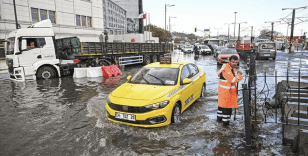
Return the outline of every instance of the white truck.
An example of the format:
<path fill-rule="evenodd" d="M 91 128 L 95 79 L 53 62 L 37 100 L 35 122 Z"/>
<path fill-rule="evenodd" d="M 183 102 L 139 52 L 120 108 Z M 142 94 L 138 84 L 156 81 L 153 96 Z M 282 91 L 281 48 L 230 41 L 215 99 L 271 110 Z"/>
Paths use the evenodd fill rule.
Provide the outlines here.
<path fill-rule="evenodd" d="M 95 65 L 99 66 L 115 64 L 121 65 L 125 65 L 141 63 L 147 64 L 154 62 L 159 61 L 159 56 L 173 51 L 173 44 L 149 43 L 116 43 L 94 42 L 80 42 L 78 38 L 76 37 L 60 39 L 55 39 L 55 35 L 52 29 L 52 25 L 49 19 L 35 23 L 27 28 L 20 29 L 10 32 L 6 40 L 7 44 L 6 59 L 11 79 L 22 81 L 29 79 L 35 80 L 38 79 L 47 79 L 72 74 L 75 68 L 87 67 Z"/>

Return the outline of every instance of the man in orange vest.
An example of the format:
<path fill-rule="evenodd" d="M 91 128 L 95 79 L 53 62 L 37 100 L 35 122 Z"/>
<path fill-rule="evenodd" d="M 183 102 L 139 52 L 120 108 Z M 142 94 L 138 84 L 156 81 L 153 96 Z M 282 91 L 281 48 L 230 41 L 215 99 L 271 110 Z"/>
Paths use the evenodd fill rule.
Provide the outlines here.
<path fill-rule="evenodd" d="M 237 89 L 236 87 L 237 83 L 243 79 L 241 71 L 237 71 L 237 73 L 235 68 L 239 61 L 239 60 L 238 56 L 234 55 L 232 55 L 229 59 L 228 63 L 223 65 L 221 69 L 220 69 L 218 73 L 218 77 L 220 77 L 218 89 L 218 104 L 217 117 L 217 121 L 220 122 L 222 121 L 224 125 L 229 125 L 230 119 L 232 112 L 232 108 L 238 108 L 237 97 Z"/>

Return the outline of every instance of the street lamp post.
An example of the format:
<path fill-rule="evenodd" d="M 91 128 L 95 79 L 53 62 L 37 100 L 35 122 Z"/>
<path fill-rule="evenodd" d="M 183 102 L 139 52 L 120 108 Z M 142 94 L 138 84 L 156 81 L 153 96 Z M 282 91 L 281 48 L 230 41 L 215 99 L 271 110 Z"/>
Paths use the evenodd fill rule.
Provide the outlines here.
<path fill-rule="evenodd" d="M 20 28 L 19 27 L 18 21 L 17 18 L 16 7 L 15 0 L 13 0 L 14 10 L 15 17 L 15 21 L 16 29 Z"/>
<path fill-rule="evenodd" d="M 176 5 L 172 4 L 174 5 L 165 4 L 165 44 L 166 42 L 167 37 L 166 34 L 166 19 L 167 7 L 171 7 Z"/>
<path fill-rule="evenodd" d="M 236 13 L 238 12 L 234 12 L 235 14 L 234 29 L 234 37 L 235 39 L 235 34 L 236 22 Z"/>

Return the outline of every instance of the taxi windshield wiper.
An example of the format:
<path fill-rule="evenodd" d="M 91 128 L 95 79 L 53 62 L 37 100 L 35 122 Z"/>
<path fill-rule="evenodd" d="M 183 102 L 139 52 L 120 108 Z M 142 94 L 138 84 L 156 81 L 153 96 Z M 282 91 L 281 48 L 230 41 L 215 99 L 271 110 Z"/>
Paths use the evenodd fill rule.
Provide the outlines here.
<path fill-rule="evenodd" d="M 153 77 L 160 81 L 163 85 L 165 85 L 164 81 L 157 77 L 153 75 L 149 74 L 146 74 Z"/>

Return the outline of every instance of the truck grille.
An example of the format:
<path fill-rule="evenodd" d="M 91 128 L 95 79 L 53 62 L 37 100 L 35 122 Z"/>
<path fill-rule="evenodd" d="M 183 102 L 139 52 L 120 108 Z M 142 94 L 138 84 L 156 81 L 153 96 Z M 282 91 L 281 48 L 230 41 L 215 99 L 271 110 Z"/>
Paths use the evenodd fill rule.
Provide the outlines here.
<path fill-rule="evenodd" d="M 148 109 L 144 107 L 136 107 L 130 106 L 120 105 L 112 103 L 108 103 L 109 107 L 114 110 L 123 112 L 134 113 L 144 113 L 152 111 L 152 109 Z"/>

